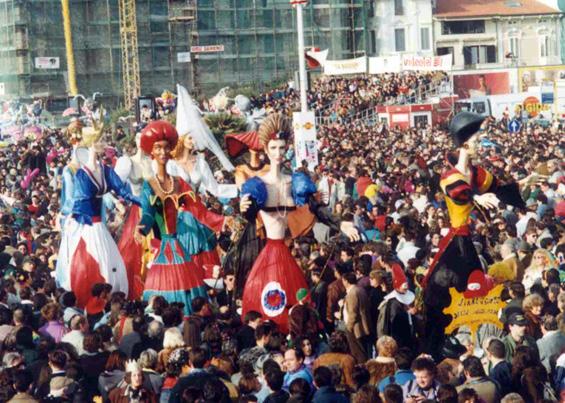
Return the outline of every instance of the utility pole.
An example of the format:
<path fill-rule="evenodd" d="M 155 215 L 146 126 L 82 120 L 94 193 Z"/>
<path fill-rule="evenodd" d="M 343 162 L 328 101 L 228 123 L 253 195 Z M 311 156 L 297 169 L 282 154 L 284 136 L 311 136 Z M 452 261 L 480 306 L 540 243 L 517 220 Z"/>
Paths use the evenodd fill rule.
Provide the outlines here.
<path fill-rule="evenodd" d="M 306 65 L 305 54 L 304 37 L 303 14 L 303 8 L 307 1 L 308 0 L 291 0 L 291 5 L 296 6 L 297 16 L 297 31 L 298 43 L 299 65 L 299 74 L 300 96 L 301 112 L 307 112 L 308 108 L 307 101 L 307 84 Z"/>

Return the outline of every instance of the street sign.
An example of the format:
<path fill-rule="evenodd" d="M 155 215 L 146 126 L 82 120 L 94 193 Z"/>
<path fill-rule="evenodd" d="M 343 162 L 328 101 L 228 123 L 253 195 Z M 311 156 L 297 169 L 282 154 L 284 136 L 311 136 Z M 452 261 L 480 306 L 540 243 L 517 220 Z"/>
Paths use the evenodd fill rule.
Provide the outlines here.
<path fill-rule="evenodd" d="M 209 45 L 205 46 L 191 46 L 191 52 L 194 53 L 212 53 L 223 52 L 224 50 L 224 45 Z"/>
<path fill-rule="evenodd" d="M 519 120 L 515 119 L 514 119 L 510 121 L 508 125 L 508 131 L 511 133 L 516 133 L 520 131 L 522 126 L 521 122 Z"/>
<path fill-rule="evenodd" d="M 180 63 L 187 63 L 191 62 L 191 53 L 189 52 L 178 52 L 177 55 L 177 62 Z"/>

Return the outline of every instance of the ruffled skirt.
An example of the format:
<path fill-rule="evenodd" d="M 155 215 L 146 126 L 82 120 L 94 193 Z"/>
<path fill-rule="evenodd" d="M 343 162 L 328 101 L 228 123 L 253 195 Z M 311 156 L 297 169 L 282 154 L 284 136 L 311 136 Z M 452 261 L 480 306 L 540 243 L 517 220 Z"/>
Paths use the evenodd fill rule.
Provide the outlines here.
<path fill-rule="evenodd" d="M 192 261 L 185 259 L 185 253 L 176 237 L 172 235 L 162 235 L 161 246 L 158 254 L 147 273 L 143 295 L 143 300 L 148 300 L 154 295 L 162 295 L 169 303 L 176 302 L 180 302 L 184 304 L 184 315 L 191 315 L 191 303 L 192 299 L 198 296 L 207 297 L 207 295 L 201 272 Z"/>
<path fill-rule="evenodd" d="M 91 287 L 96 283 L 109 283 L 112 287 L 112 292 L 122 291 L 128 296 L 129 286 L 125 266 L 116 244 L 104 223 L 95 222 L 91 225 L 78 223 L 74 218 L 68 217 L 62 232 L 62 239 L 57 262 L 56 273 L 56 281 L 58 286 L 75 293 L 78 307 L 84 307 L 91 296 Z"/>
<path fill-rule="evenodd" d="M 124 224 L 121 237 L 118 243 L 118 248 L 125 264 L 127 274 L 129 289 L 128 299 L 135 300 L 141 298 L 143 291 L 143 283 L 142 278 L 144 263 L 144 257 L 147 239 L 142 243 L 138 243 L 135 239 L 135 233 L 140 220 L 140 208 L 136 205 L 132 205 L 129 209 L 125 224 Z"/>
<path fill-rule="evenodd" d="M 216 238 L 215 233 L 196 219 L 190 212 L 184 211 L 180 211 L 177 220 L 177 238 L 183 248 L 197 267 L 202 273 L 202 277 L 204 274 L 204 265 L 220 265 L 220 260 L 216 250 Z"/>
<path fill-rule="evenodd" d="M 248 312 L 253 310 L 261 313 L 264 318 L 276 322 L 283 331 L 288 331 L 288 310 L 297 303 L 296 294 L 300 288 L 307 288 L 307 284 L 302 271 L 297 264 L 283 240 L 276 240 L 268 239 L 266 244 L 255 261 L 245 284 L 243 295 L 242 317 Z"/>

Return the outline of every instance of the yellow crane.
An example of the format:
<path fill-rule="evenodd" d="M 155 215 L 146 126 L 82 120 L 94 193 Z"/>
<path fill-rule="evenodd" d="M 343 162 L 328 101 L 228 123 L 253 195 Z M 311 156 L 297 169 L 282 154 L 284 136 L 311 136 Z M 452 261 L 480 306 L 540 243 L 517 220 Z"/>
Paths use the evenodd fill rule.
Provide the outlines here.
<path fill-rule="evenodd" d="M 135 0 L 119 0 L 119 19 L 120 35 L 122 55 L 122 74 L 124 97 L 124 102 L 127 109 L 132 109 L 136 98 L 140 95 L 141 87 L 140 82 L 139 61 L 137 35 L 136 7 Z M 72 36 L 72 29 L 70 11 L 69 0 L 61 0 L 68 75 L 69 94 L 75 97 L 78 93 Z"/>
<path fill-rule="evenodd" d="M 119 0 L 119 21 L 121 45 L 122 57 L 122 77 L 125 107 L 129 110 L 133 109 L 135 99 L 140 96 L 141 90 L 137 33 L 136 6 L 135 0 Z"/>

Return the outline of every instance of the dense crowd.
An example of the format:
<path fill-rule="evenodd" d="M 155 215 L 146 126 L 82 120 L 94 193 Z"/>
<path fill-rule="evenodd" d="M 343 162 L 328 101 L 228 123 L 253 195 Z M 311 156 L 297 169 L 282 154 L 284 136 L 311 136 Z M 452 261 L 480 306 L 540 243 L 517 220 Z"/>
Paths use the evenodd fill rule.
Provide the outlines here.
<path fill-rule="evenodd" d="M 2 205 L 0 224 L 0 340 L 1 346 L 0 401 L 223 402 L 487 402 L 530 402 L 559 401 L 565 386 L 565 281 L 565 142 L 559 121 L 545 129 L 528 123 L 521 134 L 509 134 L 502 123 L 491 121 L 484 127 L 479 164 L 503 181 L 519 181 L 527 210 L 516 210 L 500 204 L 498 210 L 473 214 L 473 239 L 485 269 L 496 282 L 504 285 L 503 299 L 508 303 L 501 313 L 502 329 L 484 325 L 475 336 L 463 327 L 447 338 L 441 356 L 428 356 L 423 349 L 422 281 L 450 225 L 439 180 L 452 147 L 448 132 L 434 126 L 401 130 L 360 120 L 347 123 L 336 118 L 335 122 L 318 128 L 320 162 L 313 175 L 320 194 L 335 217 L 354 222 L 364 239 L 355 243 L 318 227 L 315 235 L 292 240 L 290 248 L 311 286 L 298 292 L 299 303 L 291 309 L 289 334 L 283 333 L 253 310 L 240 317 L 234 272 L 222 271 L 223 289 L 210 289 L 209 298 L 192 299 L 192 315 L 183 318 L 182 307 L 155 296 L 147 303 L 130 301 L 104 284 L 92 285 L 92 300 L 85 310 L 77 308 L 75 295 L 57 287 L 52 276 L 60 239 L 58 216 L 62 170 L 71 154 L 68 140 L 61 130 L 44 130 L 40 138 L 28 138 L 0 150 L 0 193 Z M 350 79 L 320 79 L 309 95 L 309 104 L 323 114 L 353 115 L 360 110 L 397 97 L 433 80 L 430 74 Z M 292 90 L 282 89 L 257 97 L 256 105 L 288 113 L 298 100 Z M 119 211 L 108 215 L 108 227 L 118 237 L 123 217 Z M 112 164 L 118 154 L 135 146 L 114 147 L 106 152 L 106 164 Z M 415 298 L 404 298 L 397 291 L 406 281 Z M 360 340 L 367 347 L 363 356 L 353 346 Z M 533 172 L 539 174 L 540 181 L 524 183 Z M 222 206 L 210 196 L 207 203 L 216 210 Z M 230 244 L 219 242 L 224 254 Z"/>

